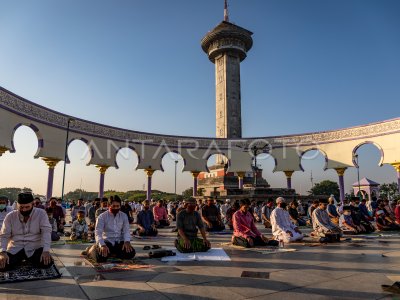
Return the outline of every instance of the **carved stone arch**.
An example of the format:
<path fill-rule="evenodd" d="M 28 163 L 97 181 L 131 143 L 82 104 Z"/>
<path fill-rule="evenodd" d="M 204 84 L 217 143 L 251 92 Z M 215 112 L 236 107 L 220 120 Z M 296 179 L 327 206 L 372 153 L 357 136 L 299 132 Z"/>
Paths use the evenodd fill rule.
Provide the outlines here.
<path fill-rule="evenodd" d="M 304 169 L 301 162 L 304 155 L 305 154 L 310 151 L 317 151 L 321 153 L 324 157 L 325 161 L 325 166 L 324 164 L 323 170 L 326 171 L 328 166 L 328 157 L 327 153 L 323 150 L 317 147 L 314 147 L 307 149 L 301 152 L 300 157 L 300 168 L 304 173 Z"/>
<path fill-rule="evenodd" d="M 223 155 L 227 160 L 227 173 L 231 164 L 231 160 L 226 153 L 222 151 L 212 150 L 211 150 L 208 155 L 205 159 L 205 167 L 208 173 L 210 173 L 210 171 L 208 167 L 208 160 L 209 160 L 211 156 L 216 155 Z"/>
<path fill-rule="evenodd" d="M 114 158 L 115 164 L 115 168 L 118 169 L 119 169 L 119 166 L 117 162 L 117 156 L 119 152 L 123 149 L 129 149 L 133 151 L 137 156 L 138 162 L 136 166 L 135 170 L 138 170 L 138 167 L 140 163 L 140 156 L 138 152 L 134 146 L 129 145 L 129 146 L 122 147 L 118 147 L 118 149 L 116 149 Z"/>
<path fill-rule="evenodd" d="M 66 153 L 65 155 L 66 159 L 66 163 L 69 164 L 70 162 L 70 160 L 68 156 L 68 149 L 71 143 L 75 141 L 75 140 L 82 141 L 87 147 L 90 159 L 87 165 L 89 166 L 90 164 L 90 162 L 94 156 L 94 151 L 91 147 L 89 142 L 90 141 L 83 137 L 72 137 L 67 143 Z"/>
<path fill-rule="evenodd" d="M 184 167 L 185 169 L 186 164 L 186 160 L 180 152 L 176 150 L 169 150 L 171 151 L 167 151 L 161 155 L 160 168 L 163 173 L 165 171 L 163 167 L 162 162 L 165 156 L 170 153 L 174 153 L 178 155 L 182 158 L 183 163 L 183 167 L 181 171 L 183 172 Z"/>
<path fill-rule="evenodd" d="M 15 153 L 16 151 L 14 144 L 14 139 L 16 131 L 22 126 L 25 126 L 31 128 L 35 134 L 37 138 L 38 142 L 38 146 L 36 154 L 35 153 L 34 158 L 38 158 L 39 156 L 40 151 L 44 146 L 44 142 L 43 137 L 38 127 L 35 125 L 31 123 L 18 123 L 14 128 L 12 133 L 11 140 L 11 144 L 12 148 L 10 150 L 11 153 Z"/>
<path fill-rule="evenodd" d="M 384 152 L 382 146 L 376 142 L 372 141 L 364 141 L 355 146 L 352 152 L 353 162 L 354 166 L 357 167 L 358 167 L 355 157 L 355 155 L 358 149 L 364 145 L 368 144 L 372 144 L 373 145 L 379 150 L 381 155 L 380 160 L 378 164 L 378 166 L 382 166 L 383 165 L 384 157 Z"/>

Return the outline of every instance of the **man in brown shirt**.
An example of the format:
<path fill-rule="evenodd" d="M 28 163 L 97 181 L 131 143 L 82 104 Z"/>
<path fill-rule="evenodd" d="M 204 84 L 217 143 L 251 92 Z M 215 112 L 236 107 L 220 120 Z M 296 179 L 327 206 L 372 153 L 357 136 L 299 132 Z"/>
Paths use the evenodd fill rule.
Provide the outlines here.
<path fill-rule="evenodd" d="M 51 226 L 45 210 L 33 207 L 33 197 L 31 193 L 22 193 L 18 195 L 18 209 L 11 212 L 5 217 L 0 236 L 0 271 L 10 270 L 24 260 L 31 262 L 35 267 L 42 268 L 48 268 L 54 263 L 49 252 L 51 243 Z"/>

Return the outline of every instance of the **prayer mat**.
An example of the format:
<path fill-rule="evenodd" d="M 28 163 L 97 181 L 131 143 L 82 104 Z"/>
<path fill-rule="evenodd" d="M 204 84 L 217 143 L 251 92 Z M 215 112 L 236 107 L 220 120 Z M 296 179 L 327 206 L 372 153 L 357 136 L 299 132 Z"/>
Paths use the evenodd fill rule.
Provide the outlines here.
<path fill-rule="evenodd" d="M 110 258 L 106 261 L 108 262 L 101 263 L 97 263 L 91 260 L 92 259 L 85 258 L 86 261 L 98 272 L 114 272 L 129 271 L 137 269 L 152 268 L 156 267 L 155 266 L 146 264 L 140 261 L 136 260 L 125 260 L 114 258 Z"/>
<path fill-rule="evenodd" d="M 294 252 L 298 250 L 291 248 L 283 248 L 267 246 L 263 247 L 259 247 L 247 248 L 235 245 L 234 245 L 231 243 L 221 243 L 221 245 L 228 246 L 232 248 L 245 251 L 256 252 L 262 254 L 272 254 L 279 253 Z"/>
<path fill-rule="evenodd" d="M 343 237 L 347 238 L 351 238 L 352 240 L 360 238 L 367 239 L 374 239 L 380 237 L 376 235 L 346 235 Z"/>
<path fill-rule="evenodd" d="M 365 247 L 365 245 L 357 243 L 350 243 L 347 245 L 354 247 Z"/>
<path fill-rule="evenodd" d="M 166 236 L 159 235 L 155 236 L 142 236 L 132 235 L 133 238 L 141 240 L 151 240 L 164 239 L 168 237 Z"/>
<path fill-rule="evenodd" d="M 90 245 L 95 243 L 94 239 L 93 241 L 87 240 L 67 240 L 66 239 L 65 244 L 71 244 L 73 245 L 77 244 Z"/>
<path fill-rule="evenodd" d="M 36 268 L 30 265 L 26 265 L 18 267 L 13 270 L 5 272 L 0 272 L 0 283 L 10 283 L 26 281 L 42 280 L 46 280 L 60 278 L 61 275 L 54 263 L 50 268 L 46 269 L 42 269 Z"/>
<path fill-rule="evenodd" d="M 268 272 L 261 272 L 247 271 L 243 271 L 241 275 L 242 278 L 250 278 L 265 279 L 269 279 L 270 277 L 270 273 Z"/>
<path fill-rule="evenodd" d="M 58 240 L 60 241 L 55 241 L 51 242 L 51 246 L 61 245 L 65 245 L 66 244 L 65 240 Z"/>
<path fill-rule="evenodd" d="M 222 248 L 213 248 L 209 250 L 206 252 L 184 253 L 180 253 L 176 248 L 168 248 L 168 250 L 172 250 L 177 254 L 174 256 L 170 256 L 164 257 L 160 260 L 163 262 L 178 261 L 228 261 L 232 260 L 230 258 Z"/>
<path fill-rule="evenodd" d="M 231 235 L 234 233 L 231 231 L 220 231 L 216 232 L 207 232 L 211 235 Z"/>

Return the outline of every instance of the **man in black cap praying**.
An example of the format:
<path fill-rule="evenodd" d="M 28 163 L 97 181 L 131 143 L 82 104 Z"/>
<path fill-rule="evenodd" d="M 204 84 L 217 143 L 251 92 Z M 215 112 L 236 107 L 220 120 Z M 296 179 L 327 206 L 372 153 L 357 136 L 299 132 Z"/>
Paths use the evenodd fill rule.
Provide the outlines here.
<path fill-rule="evenodd" d="M 51 243 L 51 233 L 52 229 L 47 215 L 45 210 L 33 207 L 33 197 L 31 193 L 22 193 L 18 195 L 18 209 L 11 212 L 5 217 L 0 236 L 0 271 L 10 270 L 25 260 L 30 262 L 34 267 L 43 268 L 48 268 L 53 264 L 53 260 L 49 252 Z"/>

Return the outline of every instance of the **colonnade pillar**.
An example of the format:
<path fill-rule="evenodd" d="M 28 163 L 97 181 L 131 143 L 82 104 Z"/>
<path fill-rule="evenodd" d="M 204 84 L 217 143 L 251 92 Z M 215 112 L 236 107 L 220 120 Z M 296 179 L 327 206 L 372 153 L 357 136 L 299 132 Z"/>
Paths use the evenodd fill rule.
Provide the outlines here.
<path fill-rule="evenodd" d="M 99 198 L 103 198 L 104 194 L 104 188 L 105 174 L 109 166 L 105 165 L 96 165 L 96 168 L 98 168 L 100 173 L 99 191 L 99 195 L 98 193 Z"/>
<path fill-rule="evenodd" d="M 237 172 L 237 175 L 239 183 L 239 189 L 243 189 L 244 181 L 245 172 Z"/>
<path fill-rule="evenodd" d="M 400 161 L 399 163 L 395 163 L 391 164 L 395 169 L 397 173 L 398 190 L 398 191 L 400 195 Z"/>
<path fill-rule="evenodd" d="M 152 190 L 152 175 L 154 174 L 155 170 L 154 170 L 150 168 L 144 170 L 147 176 L 147 191 L 146 200 L 151 200 Z"/>
<path fill-rule="evenodd" d="M 52 196 L 53 187 L 54 175 L 54 170 L 60 159 L 45 157 L 41 159 L 47 164 L 48 168 L 48 177 L 47 186 L 46 199 L 49 200 Z"/>
<path fill-rule="evenodd" d="M 343 205 L 345 199 L 345 195 L 344 178 L 344 174 L 347 168 L 335 168 L 336 171 L 339 177 L 339 182 L 340 200 Z"/>
<path fill-rule="evenodd" d="M 292 181 L 291 179 L 294 172 L 295 171 L 284 171 L 285 174 L 287 179 L 287 189 L 292 189 Z"/>
<path fill-rule="evenodd" d="M 193 177 L 193 197 L 197 196 L 198 182 L 198 177 L 200 173 L 199 171 L 191 171 L 191 173 Z"/>

